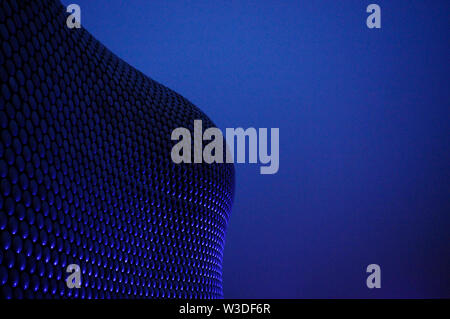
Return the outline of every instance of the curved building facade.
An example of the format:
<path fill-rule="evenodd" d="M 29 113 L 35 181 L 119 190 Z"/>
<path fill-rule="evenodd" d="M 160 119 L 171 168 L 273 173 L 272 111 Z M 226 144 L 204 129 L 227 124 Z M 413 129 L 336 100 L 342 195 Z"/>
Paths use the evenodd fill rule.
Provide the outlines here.
<path fill-rule="evenodd" d="M 0 296 L 5 298 L 222 298 L 222 260 L 226 228 L 232 205 L 234 186 L 234 169 L 232 164 L 174 164 L 171 160 L 171 131 L 177 127 L 193 128 L 193 119 L 202 119 L 204 129 L 214 126 L 207 116 L 183 97 L 144 75 L 114 55 L 84 29 L 69 29 L 66 25 L 67 15 L 63 6 L 55 0 L 1 0 L 0 8 Z M 81 272 L 81 288 L 67 287 L 67 267 L 71 264 L 79 265 Z"/>

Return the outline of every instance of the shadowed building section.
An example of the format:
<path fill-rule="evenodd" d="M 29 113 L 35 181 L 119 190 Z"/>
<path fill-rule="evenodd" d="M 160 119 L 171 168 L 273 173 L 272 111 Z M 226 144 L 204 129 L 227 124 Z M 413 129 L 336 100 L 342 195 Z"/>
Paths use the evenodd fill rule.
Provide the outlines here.
<path fill-rule="evenodd" d="M 65 8 L 57 1 L 2 0 L 0 4 L 0 129 L 0 293 L 2 298 L 218 298 L 222 297 L 222 261 L 226 229 L 232 205 L 234 188 L 234 169 L 232 164 L 174 164 L 171 160 L 171 131 L 178 127 L 193 129 L 194 119 L 201 119 L 205 129 L 215 125 L 200 110 L 181 96 L 144 75 L 114 55 L 84 29 L 68 29 Z M 69 289 L 65 281 L 68 275 L 66 269 L 72 263 L 81 267 L 81 288 Z"/>

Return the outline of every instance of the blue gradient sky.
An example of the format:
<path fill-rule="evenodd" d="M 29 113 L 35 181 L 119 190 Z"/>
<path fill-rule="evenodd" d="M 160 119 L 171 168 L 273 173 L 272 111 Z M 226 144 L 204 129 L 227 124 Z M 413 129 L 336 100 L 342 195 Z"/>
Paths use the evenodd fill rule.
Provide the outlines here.
<path fill-rule="evenodd" d="M 64 5 L 75 2 L 82 7 L 82 25 L 120 57 L 147 75 L 183 95 L 207 113 L 219 127 L 280 127 L 280 171 L 274 176 L 259 175 L 259 165 L 238 165 L 235 202 L 228 230 L 224 261 L 224 293 L 226 298 L 450 297 L 450 163 L 449 24 L 450 1 L 387 0 L 305 1 L 177 1 L 63 0 Z M 365 24 L 367 14 L 364 9 L 371 3 L 378 3 L 382 8 L 382 30 L 369 30 Z M 367 264 L 380 264 L 382 272 L 382 289 L 369 290 L 365 285 Z"/>

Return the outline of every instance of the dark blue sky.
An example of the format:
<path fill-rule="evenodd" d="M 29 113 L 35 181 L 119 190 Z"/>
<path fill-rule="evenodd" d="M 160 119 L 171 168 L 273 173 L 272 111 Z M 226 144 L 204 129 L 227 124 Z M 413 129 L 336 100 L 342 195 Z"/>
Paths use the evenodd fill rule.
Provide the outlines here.
<path fill-rule="evenodd" d="M 277 175 L 260 175 L 258 165 L 236 165 L 236 191 L 234 207 L 228 230 L 224 261 L 224 293 L 226 298 L 450 297 L 450 159 L 449 28 L 450 1 L 387 0 L 305 1 L 220 1 L 76 0 L 82 9 L 82 25 L 117 55 L 147 75 L 181 94 L 198 106 L 220 127 L 280 127 L 280 169 Z M 377 2 L 382 8 L 382 30 L 371 30 L 366 27 L 366 6 Z M 380 264 L 382 273 L 382 289 L 369 290 L 365 285 L 367 264 Z M 62 1 L 66 5 L 75 1 Z"/>

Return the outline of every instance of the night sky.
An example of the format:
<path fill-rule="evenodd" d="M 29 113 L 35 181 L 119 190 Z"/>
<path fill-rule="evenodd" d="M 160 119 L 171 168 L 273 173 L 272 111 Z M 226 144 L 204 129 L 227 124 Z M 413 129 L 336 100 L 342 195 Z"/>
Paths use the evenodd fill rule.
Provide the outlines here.
<path fill-rule="evenodd" d="M 117 55 L 153 79 L 178 92 L 199 107 L 221 128 L 231 127 L 280 128 L 280 169 L 276 175 L 260 175 L 258 164 L 236 164 L 236 189 L 234 207 L 228 227 L 223 268 L 224 298 L 393 298 L 450 297 L 450 163 L 449 24 L 450 1 L 387 0 L 305 1 L 220 1 L 76 0 L 82 9 L 81 24 Z M 371 3 L 380 4 L 382 12 L 382 29 L 368 29 L 366 7 Z M 367 289 L 366 284 L 366 266 L 373 263 L 381 265 L 381 289 Z M 62 1 L 66 5 L 75 1 Z"/>

